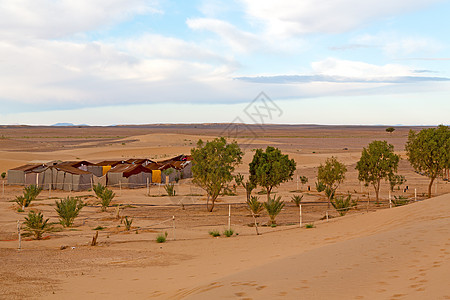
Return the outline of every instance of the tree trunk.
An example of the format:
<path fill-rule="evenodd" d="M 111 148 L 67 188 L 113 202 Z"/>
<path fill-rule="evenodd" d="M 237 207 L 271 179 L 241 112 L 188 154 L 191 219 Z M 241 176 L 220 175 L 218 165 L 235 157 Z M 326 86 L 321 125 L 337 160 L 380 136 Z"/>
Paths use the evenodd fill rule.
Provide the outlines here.
<path fill-rule="evenodd" d="M 428 188 L 428 198 L 431 198 L 432 194 L 432 186 L 434 181 L 436 177 L 431 177 L 431 178 Z"/>
<path fill-rule="evenodd" d="M 207 194 L 207 199 L 206 206 L 208 212 L 209 210 L 209 200 L 210 196 L 208 192 Z"/>
<path fill-rule="evenodd" d="M 268 202 L 270 198 L 270 193 L 272 188 L 270 188 L 266 187 L 267 193 L 267 198 Z"/>
<path fill-rule="evenodd" d="M 379 181 L 375 184 L 374 185 L 375 192 L 376 202 L 374 203 L 379 204 L 379 198 L 380 184 L 380 180 L 377 180 Z"/>
<path fill-rule="evenodd" d="M 259 235 L 258 227 L 257 224 L 255 215 L 252 210 L 252 214 L 254 221 L 256 232 L 257 235 Z"/>

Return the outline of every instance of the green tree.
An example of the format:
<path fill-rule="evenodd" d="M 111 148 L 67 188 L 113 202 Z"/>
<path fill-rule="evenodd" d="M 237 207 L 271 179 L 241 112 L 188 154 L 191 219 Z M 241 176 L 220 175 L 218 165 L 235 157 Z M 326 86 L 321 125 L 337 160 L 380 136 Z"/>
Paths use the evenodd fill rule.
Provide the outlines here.
<path fill-rule="evenodd" d="M 336 157 L 332 156 L 331 158 L 327 158 L 325 164 L 321 164 L 318 169 L 318 183 L 316 183 L 316 187 L 318 190 L 325 190 L 328 200 L 328 206 L 330 206 L 330 202 L 339 186 L 345 179 L 345 174 L 347 170 L 346 166 L 342 163 L 338 161 Z"/>
<path fill-rule="evenodd" d="M 78 215 L 80 211 L 84 206 L 83 202 L 77 197 L 69 197 L 64 199 L 60 199 L 60 201 L 55 201 L 56 207 L 55 209 L 60 218 L 60 222 L 62 226 L 67 227 L 72 226 L 75 219 Z"/>
<path fill-rule="evenodd" d="M 106 211 L 111 202 L 115 196 L 115 193 L 111 190 L 99 183 L 98 184 L 93 186 L 93 189 L 98 199 L 100 199 L 102 207 L 102 211 Z"/>
<path fill-rule="evenodd" d="M 394 127 L 388 127 L 387 129 L 386 127 L 386 132 L 391 133 L 392 133 L 396 130 L 395 129 Z"/>
<path fill-rule="evenodd" d="M 356 168 L 359 172 L 358 179 L 365 182 L 366 184 L 370 184 L 374 187 L 376 196 L 376 201 L 378 204 L 379 198 L 379 194 L 381 182 L 382 179 L 388 180 L 393 178 L 397 170 L 400 157 L 394 153 L 394 146 L 384 141 L 374 141 L 369 144 L 367 148 L 363 148 L 360 160 L 356 163 Z"/>
<path fill-rule="evenodd" d="M 284 207 L 285 205 L 284 201 L 281 201 L 281 196 L 278 196 L 274 195 L 273 198 L 271 197 L 265 202 L 263 204 L 269 216 L 270 220 L 269 225 L 276 225 L 276 217 L 281 211 Z"/>
<path fill-rule="evenodd" d="M 228 184 L 233 178 L 232 173 L 237 165 L 241 163 L 243 153 L 237 143 L 238 142 L 227 143 L 226 139 L 222 137 L 207 142 L 206 144 L 201 140 L 198 141 L 196 148 L 191 149 L 191 153 L 193 164 L 192 168 L 193 178 L 193 182 L 207 192 L 207 200 L 206 207 L 209 212 L 213 212 L 215 201 L 226 184 Z M 211 200 L 211 205 L 209 208 L 209 201 Z"/>
<path fill-rule="evenodd" d="M 31 202 L 35 200 L 42 191 L 44 189 L 35 185 L 29 185 L 24 188 L 23 192 L 23 196 L 16 196 L 15 202 L 20 206 L 21 206 L 22 211 L 23 210 L 31 204 Z"/>
<path fill-rule="evenodd" d="M 432 193 L 431 191 L 434 180 L 439 176 L 443 176 L 444 170 L 450 168 L 450 131 L 448 126 L 440 125 L 436 128 L 424 129 L 417 133 L 412 130 L 409 132 L 408 139 L 405 148 L 410 163 L 417 172 L 423 173 L 430 178 L 428 189 L 428 197 L 431 197 Z"/>
<path fill-rule="evenodd" d="M 260 213 L 264 207 L 263 205 L 259 200 L 257 196 L 251 196 L 250 199 L 247 200 L 247 206 L 252 215 L 253 219 L 254 219 L 254 223 L 257 235 L 259 235 L 258 227 L 256 219 L 259 217 Z"/>
<path fill-rule="evenodd" d="M 241 185 L 246 191 L 246 196 L 247 202 L 250 200 L 252 191 L 256 188 L 256 185 L 252 182 L 249 180 L 248 180 L 244 182 L 244 177 L 243 175 L 239 173 L 239 174 L 235 176 L 235 180 L 237 185 Z"/>
<path fill-rule="evenodd" d="M 270 200 L 270 194 L 273 188 L 280 185 L 282 183 L 291 180 L 296 169 L 296 163 L 294 159 L 289 159 L 288 155 L 283 155 L 278 148 L 268 146 L 265 152 L 261 149 L 257 149 L 252 161 L 249 165 L 250 177 L 250 181 L 266 189 L 267 193 L 267 199 Z"/>
<path fill-rule="evenodd" d="M 389 178 L 390 189 L 392 192 L 397 185 L 400 190 L 400 186 L 406 182 L 407 181 L 405 177 L 406 176 L 400 175 L 394 175 L 390 177 Z"/>

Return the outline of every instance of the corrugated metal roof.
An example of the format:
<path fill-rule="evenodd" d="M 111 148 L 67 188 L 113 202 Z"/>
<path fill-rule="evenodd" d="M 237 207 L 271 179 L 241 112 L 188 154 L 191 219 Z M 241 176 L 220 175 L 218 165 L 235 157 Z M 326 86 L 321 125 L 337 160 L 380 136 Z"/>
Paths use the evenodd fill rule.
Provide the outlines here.
<path fill-rule="evenodd" d="M 95 164 L 98 166 L 115 166 L 121 164 L 127 164 L 127 162 L 126 161 L 118 160 L 104 160 L 106 161 L 102 161 L 98 163 Z"/>
<path fill-rule="evenodd" d="M 25 171 L 24 172 L 28 171 L 32 171 L 32 170 L 37 168 L 40 167 L 45 167 L 45 164 L 28 164 L 21 166 L 20 166 L 9 170 Z"/>
<path fill-rule="evenodd" d="M 69 165 L 58 165 L 54 166 L 51 166 L 51 168 L 54 168 L 60 171 L 66 172 L 72 174 L 79 175 L 88 174 L 92 174 L 92 173 L 87 171 L 81 170 L 77 168 L 73 167 Z"/>

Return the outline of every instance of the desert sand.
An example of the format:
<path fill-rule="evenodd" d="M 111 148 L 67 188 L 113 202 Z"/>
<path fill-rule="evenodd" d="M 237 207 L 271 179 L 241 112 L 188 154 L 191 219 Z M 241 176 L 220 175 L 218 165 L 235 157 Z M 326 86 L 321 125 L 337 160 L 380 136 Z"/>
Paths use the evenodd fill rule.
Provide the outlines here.
<path fill-rule="evenodd" d="M 278 299 L 450 299 L 448 279 L 450 275 L 450 185 L 440 180 L 433 190 L 439 196 L 429 199 L 423 197 L 428 179 L 414 172 L 405 159 L 400 162 L 399 173 L 407 177 L 408 191 L 396 190 L 393 194 L 413 197 L 416 188 L 418 201 L 402 207 L 387 208 L 387 183 L 382 186 L 382 204 L 373 204 L 373 191 L 357 183 L 354 167 L 362 148 L 375 139 L 384 139 L 395 145 L 397 152 L 405 158 L 403 147 L 409 128 L 400 128 L 390 135 L 381 127 L 355 127 L 287 126 L 273 125 L 251 139 L 244 133 L 236 138 L 245 151 L 244 163 L 235 170 L 246 176 L 253 149 L 270 145 L 278 147 L 297 160 L 298 175 L 306 175 L 310 181 L 303 187 L 294 181 L 282 185 L 275 191 L 288 203 L 277 219 L 277 228 L 261 227 L 262 235 L 256 237 L 251 217 L 245 208 L 245 193 L 242 188 L 237 188 L 237 196 L 221 196 L 213 213 L 206 213 L 204 192 L 186 179 L 176 186 L 178 197 L 164 197 L 162 187 L 151 187 L 149 197 L 145 189 L 114 189 L 117 195 L 113 202 L 124 205 L 119 214 L 134 217 L 132 232 L 125 231 L 113 207 L 102 213 L 91 191 L 70 194 L 82 197 L 89 205 L 83 209 L 73 228 L 49 233 L 40 241 L 24 238 L 21 251 L 17 250 L 17 220 L 22 220 L 31 209 L 40 211 L 54 223 L 58 221 L 54 208 L 54 199 L 70 195 L 62 191 L 43 191 L 36 202 L 20 214 L 11 200 L 21 193 L 21 187 L 6 186 L 0 201 L 0 293 L 4 299 L 40 298 L 51 299 L 149 299 Z M 188 152 L 199 138 L 206 140 L 222 134 L 222 126 L 198 125 L 156 126 L 144 127 L 88 128 L 0 128 L 0 172 L 31 161 L 70 160 L 82 159 L 96 161 L 107 159 L 142 157 L 161 159 Z M 306 192 L 306 185 L 313 187 L 318 165 L 331 155 L 346 163 L 349 170 L 346 181 L 338 190 L 343 194 L 350 192 L 359 199 L 358 208 L 341 218 L 324 203 L 324 196 L 314 191 Z M 304 195 L 303 224 L 314 223 L 314 228 L 299 228 L 298 208 L 288 201 L 299 188 Z M 215 238 L 209 236 L 207 231 L 227 229 L 229 203 L 232 210 L 231 226 L 239 235 Z M 105 227 L 99 234 L 99 246 L 88 246 L 97 226 Z M 161 244 L 155 242 L 156 234 L 168 232 L 168 242 Z M 321 220 L 327 211 L 333 219 Z M 261 224 L 267 222 L 267 215 L 259 218 Z"/>

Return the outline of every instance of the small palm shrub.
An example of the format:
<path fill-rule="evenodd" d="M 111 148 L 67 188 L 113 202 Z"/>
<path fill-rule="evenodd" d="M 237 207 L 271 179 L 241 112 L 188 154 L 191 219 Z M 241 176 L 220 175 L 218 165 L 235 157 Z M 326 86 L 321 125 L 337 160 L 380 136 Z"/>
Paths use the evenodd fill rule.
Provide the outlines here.
<path fill-rule="evenodd" d="M 299 196 L 301 195 L 293 195 L 291 199 L 291 202 L 295 203 L 296 206 L 299 207 L 302 199 L 303 199 L 303 195 Z"/>
<path fill-rule="evenodd" d="M 64 199 L 60 199 L 60 201 L 55 201 L 56 207 L 55 209 L 59 216 L 61 225 L 65 227 L 71 227 L 75 219 L 78 215 L 80 211 L 84 206 L 83 202 L 77 197 L 69 197 Z"/>
<path fill-rule="evenodd" d="M 34 235 L 35 239 L 40 240 L 42 237 L 43 233 L 47 232 L 51 230 L 51 226 L 52 225 L 48 224 L 49 219 L 44 220 L 44 216 L 41 212 L 37 213 L 34 212 L 34 211 L 30 211 L 32 212 L 29 212 L 27 217 L 25 217 L 25 230 L 29 232 Z"/>
<path fill-rule="evenodd" d="M 102 210 L 102 211 L 106 211 L 107 207 L 108 207 L 115 196 L 115 193 L 111 190 L 104 186 L 99 183 L 97 185 L 93 186 L 93 189 L 97 197 L 97 198 L 101 200 Z"/>
<path fill-rule="evenodd" d="M 350 193 L 346 196 L 348 197 L 338 196 L 333 199 L 331 199 L 331 203 L 333 206 L 341 216 L 344 216 L 351 208 L 356 206 L 358 201 L 352 200 L 352 196 Z"/>
<path fill-rule="evenodd" d="M 30 185 L 26 187 L 25 187 L 23 191 L 23 196 L 16 196 L 15 202 L 20 206 L 21 206 L 22 210 L 23 210 L 30 205 L 30 203 L 36 199 L 38 195 L 42 192 L 43 188 L 35 185 Z"/>
<path fill-rule="evenodd" d="M 403 196 L 394 196 L 394 199 L 390 201 L 392 202 L 392 203 L 395 207 L 405 205 L 409 203 L 409 199 L 407 197 Z"/>
<path fill-rule="evenodd" d="M 159 234 L 156 239 L 157 244 L 158 243 L 162 243 L 166 242 L 166 241 L 168 234 L 166 231 L 164 234 Z"/>
<path fill-rule="evenodd" d="M 227 237 L 231 237 L 234 233 L 234 230 L 232 229 L 228 229 L 224 231 L 223 234 L 224 235 Z"/>
<path fill-rule="evenodd" d="M 312 228 L 313 228 L 316 226 L 312 223 L 308 223 L 310 224 L 307 224 L 306 223 L 305 228 L 309 228 L 307 229 Z"/>
<path fill-rule="evenodd" d="M 216 237 L 220 236 L 220 234 L 218 230 L 211 230 L 213 231 L 209 231 L 209 235 L 213 236 L 211 237 Z"/>
<path fill-rule="evenodd" d="M 316 189 L 319 193 L 320 192 L 324 191 L 326 187 L 325 184 L 319 181 L 315 183 Z"/>
<path fill-rule="evenodd" d="M 165 185 L 164 188 L 166 191 L 168 196 L 174 196 L 176 195 L 175 186 L 173 183 L 169 183 Z"/>
<path fill-rule="evenodd" d="M 248 209 L 256 219 L 257 216 L 258 218 L 260 214 L 264 207 L 262 203 L 260 202 L 258 197 L 256 196 L 251 196 L 249 200 L 247 200 L 247 207 Z"/>
<path fill-rule="evenodd" d="M 285 205 L 284 201 L 281 201 L 281 196 L 278 196 L 278 197 L 274 195 L 273 197 L 269 197 L 269 199 L 263 204 L 269 216 L 270 220 L 269 225 L 276 225 L 276 217 L 281 211 L 284 207 Z"/>
<path fill-rule="evenodd" d="M 129 219 L 128 218 L 126 215 L 124 220 L 125 228 L 128 232 L 130 230 L 133 222 L 133 218 Z"/>

